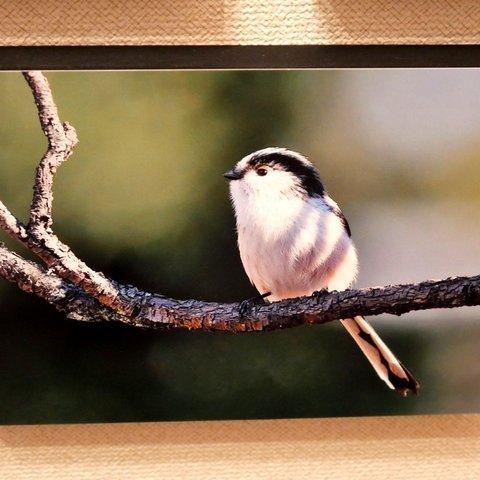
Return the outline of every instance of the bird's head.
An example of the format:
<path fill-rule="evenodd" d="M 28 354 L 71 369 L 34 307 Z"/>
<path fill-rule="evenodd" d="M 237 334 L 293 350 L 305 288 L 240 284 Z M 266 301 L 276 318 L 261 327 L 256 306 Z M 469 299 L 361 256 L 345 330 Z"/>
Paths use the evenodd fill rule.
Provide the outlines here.
<path fill-rule="evenodd" d="M 266 148 L 248 155 L 238 162 L 233 169 L 225 173 L 224 177 L 230 181 L 230 191 L 234 202 L 249 197 L 250 199 L 266 197 L 275 198 L 321 197 L 324 193 L 324 188 L 321 182 L 317 171 L 310 161 L 300 154 L 283 148 Z"/>

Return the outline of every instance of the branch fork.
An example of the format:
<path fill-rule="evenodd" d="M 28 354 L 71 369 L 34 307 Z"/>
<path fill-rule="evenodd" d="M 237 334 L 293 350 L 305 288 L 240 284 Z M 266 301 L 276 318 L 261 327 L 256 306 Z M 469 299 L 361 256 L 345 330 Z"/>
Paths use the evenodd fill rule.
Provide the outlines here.
<path fill-rule="evenodd" d="M 53 181 L 58 168 L 70 157 L 78 140 L 74 127 L 60 120 L 48 81 L 40 71 L 28 71 L 23 74 L 33 94 L 42 131 L 48 142 L 48 147 L 36 170 L 29 220 L 26 226 L 0 201 L 0 228 L 38 257 L 41 263 L 26 260 L 0 243 L 0 276 L 15 284 L 21 289 L 43 299 L 70 318 L 81 321 L 113 321 L 146 328 L 180 328 L 238 332 L 279 329 L 309 323 L 318 324 L 358 315 L 371 316 L 386 313 L 401 315 L 410 311 L 437 308 L 453 308 L 468 305 L 480 305 L 480 276 L 449 278 L 445 280 L 335 292 L 281 301 L 267 305 L 255 306 L 247 316 L 239 315 L 240 305 L 235 303 L 226 304 L 193 300 L 178 300 L 143 291 L 133 286 L 121 284 L 92 269 L 75 255 L 73 251 L 57 237 L 53 230 Z"/>

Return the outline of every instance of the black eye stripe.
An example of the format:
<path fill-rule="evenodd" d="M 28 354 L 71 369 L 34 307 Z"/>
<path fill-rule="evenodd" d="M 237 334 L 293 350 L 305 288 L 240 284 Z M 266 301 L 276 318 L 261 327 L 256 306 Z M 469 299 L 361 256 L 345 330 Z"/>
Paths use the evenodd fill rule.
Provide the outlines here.
<path fill-rule="evenodd" d="M 294 153 L 288 152 L 271 152 L 267 153 L 260 153 L 254 156 L 249 160 L 248 165 L 251 169 L 264 165 L 274 167 L 277 165 L 283 169 L 295 175 L 300 181 L 301 187 L 311 196 L 323 196 L 324 192 L 324 187 L 315 168 L 297 157 Z"/>

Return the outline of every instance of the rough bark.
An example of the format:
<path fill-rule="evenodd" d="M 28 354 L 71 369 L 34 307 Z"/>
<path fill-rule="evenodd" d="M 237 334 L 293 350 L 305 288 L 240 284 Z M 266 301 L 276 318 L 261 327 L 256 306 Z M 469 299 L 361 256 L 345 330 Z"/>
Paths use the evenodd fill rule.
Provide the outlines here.
<path fill-rule="evenodd" d="M 76 256 L 53 232 L 52 206 L 53 202 L 53 180 L 58 167 L 71 155 L 77 139 L 74 127 L 60 121 L 48 82 L 41 72 L 23 72 L 30 87 L 37 107 L 41 128 L 48 141 L 48 149 L 37 167 L 29 223 L 25 226 L 0 201 L 0 227 L 13 238 L 39 257 L 47 267 L 23 259 L 0 244 L 0 275 L 20 288 L 45 300 L 70 318 L 86 321 L 114 321 L 147 328 L 180 328 L 238 332 L 279 329 L 309 323 L 323 323 L 356 315 L 372 316 L 384 313 L 400 315 L 410 311 L 437 308 L 450 308 L 480 304 L 480 276 L 450 278 L 438 281 L 428 281 L 417 284 L 400 285 L 334 292 L 253 307 L 247 316 L 240 316 L 237 303 L 225 304 L 192 300 L 177 300 L 142 291 L 134 286 L 120 284 L 93 270 Z"/>

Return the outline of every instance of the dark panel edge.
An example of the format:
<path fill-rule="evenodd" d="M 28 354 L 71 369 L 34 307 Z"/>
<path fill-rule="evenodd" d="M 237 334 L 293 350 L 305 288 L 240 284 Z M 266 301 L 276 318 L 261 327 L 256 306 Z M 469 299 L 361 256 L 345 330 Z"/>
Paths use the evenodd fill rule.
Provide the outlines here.
<path fill-rule="evenodd" d="M 287 46 L 92 46 L 0 47 L 0 70 L 42 69 L 48 70 L 163 69 L 263 69 L 286 68 L 355 68 L 476 67 L 480 66 L 480 45 L 363 45 L 359 46 L 343 45 L 330 46 L 312 45 L 291 45 Z"/>

